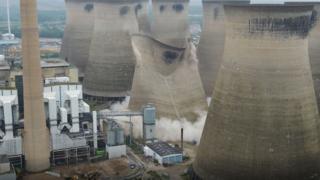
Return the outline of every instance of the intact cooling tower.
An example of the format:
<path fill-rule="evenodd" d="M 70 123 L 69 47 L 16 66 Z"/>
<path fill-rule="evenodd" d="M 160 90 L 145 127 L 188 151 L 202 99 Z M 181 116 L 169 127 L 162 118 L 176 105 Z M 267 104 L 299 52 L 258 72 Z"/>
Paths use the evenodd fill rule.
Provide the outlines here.
<path fill-rule="evenodd" d="M 224 46 L 224 13 L 223 6 L 221 1 L 215 1 L 203 0 L 203 25 L 199 44 L 197 50 L 197 54 L 199 61 L 199 71 L 204 89 L 207 96 L 211 96 L 215 82 L 216 77 L 219 69 L 222 58 Z"/>
<path fill-rule="evenodd" d="M 191 52 L 189 43 L 187 48 L 179 48 L 170 46 L 162 43 L 150 37 L 142 35 L 137 35 L 133 37 L 133 44 L 137 57 L 137 62 L 130 101 L 129 108 L 135 110 L 139 110 L 144 105 L 148 103 L 153 103 L 157 109 L 157 115 L 160 117 L 165 117 L 177 119 L 184 117 L 190 120 L 195 120 L 197 116 L 196 111 L 206 109 L 205 97 L 197 67 L 197 63 Z"/>
<path fill-rule="evenodd" d="M 152 0 L 152 9 L 153 17 L 151 25 L 152 33 L 153 38 L 161 42 L 171 46 L 176 47 L 182 48 L 186 47 L 186 43 L 189 33 L 188 17 L 189 7 L 188 5 L 189 1 L 187 0 Z"/>
<path fill-rule="evenodd" d="M 94 31 L 90 49 L 90 53 L 89 62 L 86 69 L 84 84 L 84 91 L 87 99 L 98 99 L 100 102 L 114 97 L 123 97 L 128 95 L 132 85 L 135 63 L 135 55 L 134 55 L 131 43 L 131 34 L 139 31 L 137 20 L 137 16 L 142 7 L 140 3 L 142 1 L 128 0 L 122 0 L 118 1 L 108 0 L 98 0 L 95 4 L 95 18 Z"/>
<path fill-rule="evenodd" d="M 80 76 L 83 76 L 87 63 L 89 56 L 89 51 L 93 29 L 94 23 L 94 5 L 93 0 L 66 0 L 66 6 L 67 18 L 66 25 L 64 33 L 63 42 L 61 49 L 61 56 L 69 62 L 77 67 L 79 71 Z"/>
<path fill-rule="evenodd" d="M 313 6 L 299 4 L 285 5 L 257 5 L 233 4 L 235 5 L 224 5 L 226 34 L 224 57 L 217 78 L 209 111 L 194 165 L 195 172 L 201 179 L 242 180 L 290 180 L 315 179 L 319 178 L 319 118 L 313 86 L 309 61 L 307 36 L 313 22 L 312 13 Z"/>
<path fill-rule="evenodd" d="M 49 168 L 50 164 L 49 159 L 50 154 L 49 133 L 47 128 L 44 110 L 43 92 L 40 63 L 40 59 L 39 38 L 38 29 L 36 0 L 21 0 L 20 3 L 21 25 L 22 37 L 22 48 L 23 70 L 23 83 L 24 85 L 23 89 L 24 95 L 24 119 L 23 142 L 23 151 L 25 156 L 26 170 L 32 172 L 38 172 Z"/>
<path fill-rule="evenodd" d="M 315 90 L 318 105 L 318 109 L 320 105 L 320 23 L 318 22 L 320 13 L 320 5 L 316 5 L 315 4 L 313 14 L 314 12 L 314 16 L 317 20 L 316 26 L 313 28 L 310 34 L 309 39 L 309 52 L 311 68 L 313 77 Z"/>

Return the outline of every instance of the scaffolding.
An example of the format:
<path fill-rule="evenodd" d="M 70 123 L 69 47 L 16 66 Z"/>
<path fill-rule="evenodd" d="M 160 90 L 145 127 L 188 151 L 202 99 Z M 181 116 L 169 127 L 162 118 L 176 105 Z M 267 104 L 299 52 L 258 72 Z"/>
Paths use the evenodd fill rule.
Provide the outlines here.
<path fill-rule="evenodd" d="M 24 169 L 24 156 L 21 154 L 17 154 L 19 155 L 12 155 L 8 156 L 8 158 L 10 162 L 15 168 Z"/>
<path fill-rule="evenodd" d="M 51 162 L 52 166 L 61 165 L 65 165 L 76 164 L 80 162 L 90 161 L 90 146 L 80 146 L 82 147 L 77 147 L 64 149 L 54 150 L 51 153 Z"/>

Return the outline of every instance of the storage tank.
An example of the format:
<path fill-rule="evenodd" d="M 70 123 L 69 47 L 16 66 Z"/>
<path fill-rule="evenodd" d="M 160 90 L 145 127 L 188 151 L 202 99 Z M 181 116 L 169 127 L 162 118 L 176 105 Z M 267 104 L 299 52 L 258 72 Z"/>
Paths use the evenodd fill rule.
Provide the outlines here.
<path fill-rule="evenodd" d="M 88 60 L 89 56 L 89 52 L 94 24 L 94 0 L 66 0 L 66 24 L 62 43 L 61 52 L 61 57 L 77 67 L 79 71 L 79 76 L 83 77 Z"/>
<path fill-rule="evenodd" d="M 309 61 L 307 35 L 313 23 L 312 10 L 314 6 L 301 4 L 271 5 L 259 5 L 237 4 L 224 5 L 226 34 L 226 38 L 222 65 L 218 73 L 211 103 L 195 161 L 193 167 L 196 175 L 203 179 L 233 179 L 246 180 L 250 179 L 279 180 L 288 179 L 292 180 L 311 179 L 317 179 L 319 175 L 319 119 Z"/>
<path fill-rule="evenodd" d="M 109 0 L 99 0 L 95 2 L 95 17 L 94 30 L 90 50 L 89 62 L 86 70 L 84 82 L 84 92 L 86 99 L 97 99 L 103 101 L 108 100 L 108 98 L 113 98 L 124 97 L 128 95 L 132 85 L 135 63 L 135 55 L 134 55 L 131 43 L 131 34 L 139 31 L 136 14 L 139 9 L 138 7 L 141 1 L 137 0 L 121 0 L 117 1 Z"/>
<path fill-rule="evenodd" d="M 152 0 L 152 14 L 153 12 L 151 25 L 152 33 L 152 37 L 157 40 L 165 44 L 175 47 L 183 48 L 186 47 L 186 43 L 188 38 L 190 38 L 188 20 L 189 4 L 188 6 L 189 0 Z"/>
<path fill-rule="evenodd" d="M 318 21 L 319 21 L 320 9 L 320 5 L 315 5 L 313 11 L 314 17 L 317 21 L 317 22 L 315 26 L 310 33 L 309 40 L 309 51 L 310 61 L 313 79 L 314 81 L 314 86 L 317 100 L 318 108 L 319 110 L 320 100 L 320 24 Z"/>
<path fill-rule="evenodd" d="M 151 103 L 157 108 L 157 117 L 167 117 L 177 119 L 184 117 L 190 120 L 195 120 L 198 115 L 197 115 L 196 111 L 206 109 L 205 97 L 197 67 L 197 63 L 194 57 L 191 53 L 191 44 L 188 44 L 188 48 L 178 48 L 165 44 L 145 35 L 137 35 L 133 37 L 133 44 L 137 58 L 137 66 L 136 66 L 131 97 L 130 99 L 129 108 L 133 110 L 140 110 L 141 107 L 146 104 Z"/>
<path fill-rule="evenodd" d="M 220 67 L 220 64 L 222 60 L 223 51 L 224 47 L 224 12 L 223 5 L 221 1 L 209 0 L 203 0 L 203 23 L 202 30 L 199 43 L 197 50 L 197 54 L 199 62 L 199 71 L 202 82 L 206 95 L 211 97 L 217 74 Z"/>

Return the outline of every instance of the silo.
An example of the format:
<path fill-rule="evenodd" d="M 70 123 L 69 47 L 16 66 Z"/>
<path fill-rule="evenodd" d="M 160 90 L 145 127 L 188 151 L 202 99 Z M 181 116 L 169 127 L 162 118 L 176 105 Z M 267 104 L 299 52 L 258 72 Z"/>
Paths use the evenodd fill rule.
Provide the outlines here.
<path fill-rule="evenodd" d="M 189 0 L 152 0 L 152 12 L 151 33 L 153 38 L 165 44 L 175 47 L 183 48 L 186 47 L 186 42 L 189 37 L 188 13 L 189 11 Z"/>
<path fill-rule="evenodd" d="M 317 100 L 318 108 L 319 110 L 320 102 L 320 23 L 318 22 L 320 13 L 320 5 L 315 5 L 313 10 L 314 16 L 317 20 L 317 22 L 315 26 L 310 33 L 309 40 L 309 52 L 311 68 L 314 82 L 315 91 Z"/>
<path fill-rule="evenodd" d="M 89 56 L 89 50 L 91 41 L 91 37 L 93 32 L 94 20 L 94 0 L 66 0 L 66 25 L 64 33 L 63 41 L 61 49 L 61 57 L 77 67 L 79 70 L 79 76 L 83 77 Z"/>
<path fill-rule="evenodd" d="M 49 160 L 50 154 L 49 132 L 46 123 L 44 108 L 42 79 L 41 76 L 40 59 L 39 38 L 37 16 L 37 0 L 22 0 L 20 3 L 21 27 L 22 37 L 22 51 L 23 71 L 24 113 L 23 145 L 23 152 L 25 156 L 26 170 L 32 172 L 37 172 L 45 170 L 49 168 L 50 164 Z"/>
<path fill-rule="evenodd" d="M 133 37 L 133 44 L 137 58 L 137 63 L 133 83 L 132 94 L 130 99 L 129 108 L 133 110 L 139 110 L 144 104 L 153 103 L 157 110 L 157 116 L 178 119 L 184 117 L 190 120 L 195 120 L 197 116 L 196 111 L 206 109 L 205 97 L 197 67 L 197 63 L 191 53 L 190 44 L 189 43 L 187 48 L 179 48 L 170 46 L 145 35 L 137 35 Z"/>
<path fill-rule="evenodd" d="M 252 179 L 271 180 L 281 180 L 286 179 L 295 180 L 319 178 L 319 137 L 318 132 L 319 118 L 313 86 L 309 61 L 307 35 L 313 23 L 312 12 L 313 7 L 305 4 L 262 5 L 234 4 L 224 5 L 226 36 L 222 66 L 219 70 L 213 94 L 213 99 L 211 103 L 196 158 L 193 167 L 196 175 L 203 179 L 242 180 Z"/>
<path fill-rule="evenodd" d="M 223 51 L 224 47 L 224 10 L 221 1 L 209 0 L 203 0 L 203 22 L 201 35 L 199 43 L 197 49 L 197 54 L 199 62 L 198 66 L 200 75 L 202 82 L 206 95 L 211 97 L 217 74 L 220 67 L 220 64 L 222 60 Z"/>
<path fill-rule="evenodd" d="M 111 0 L 99 0 L 95 2 L 95 16 L 94 31 L 90 48 L 90 53 L 89 62 L 86 69 L 84 84 L 84 92 L 86 99 L 94 99 L 102 102 L 111 98 L 123 97 L 128 95 L 132 85 L 135 63 L 135 58 L 131 43 L 131 34 L 139 31 L 136 15 L 139 10 L 138 6 L 141 1 L 137 0 L 121 0 L 117 1 Z"/>

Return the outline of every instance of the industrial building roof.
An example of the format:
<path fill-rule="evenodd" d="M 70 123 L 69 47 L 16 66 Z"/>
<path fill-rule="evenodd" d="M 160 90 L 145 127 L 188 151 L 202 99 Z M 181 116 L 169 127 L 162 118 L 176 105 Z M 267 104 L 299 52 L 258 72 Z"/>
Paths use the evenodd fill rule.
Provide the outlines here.
<path fill-rule="evenodd" d="M 71 65 L 65 61 L 61 59 L 51 58 L 47 59 L 41 59 L 41 67 L 43 68 L 58 67 L 67 67 Z"/>
<path fill-rule="evenodd" d="M 181 150 L 178 149 L 169 145 L 168 143 L 161 141 L 157 141 L 159 142 L 155 142 L 146 144 L 148 147 L 161 156 L 166 156 L 176 154 L 182 154 Z"/>

